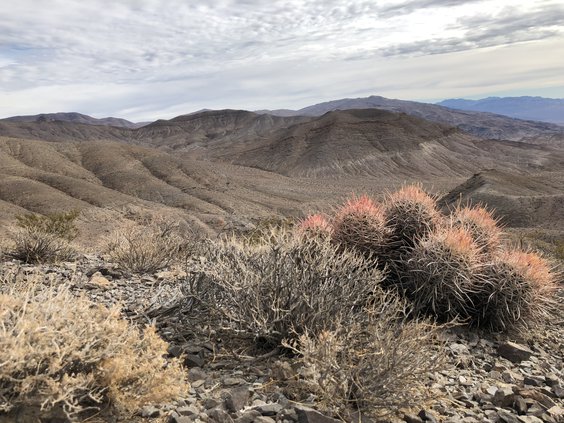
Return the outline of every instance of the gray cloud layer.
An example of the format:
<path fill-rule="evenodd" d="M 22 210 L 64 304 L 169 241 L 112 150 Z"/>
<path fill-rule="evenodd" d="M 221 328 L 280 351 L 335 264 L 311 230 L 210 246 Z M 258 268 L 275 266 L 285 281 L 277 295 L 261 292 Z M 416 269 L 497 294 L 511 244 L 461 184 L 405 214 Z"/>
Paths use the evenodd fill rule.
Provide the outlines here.
<path fill-rule="evenodd" d="M 398 78 L 415 66 L 427 66 L 428 55 L 463 53 L 486 47 L 522 46 L 512 50 L 521 55 L 531 41 L 550 43 L 562 40 L 564 8 L 559 1 L 533 0 L 526 7 L 494 8 L 493 4 L 512 4 L 507 0 L 412 0 L 379 2 L 367 0 L 311 0 L 307 1 L 217 0 L 202 2 L 175 0 L 93 0 L 88 2 L 63 0 L 20 0 L 0 12 L 0 115 L 57 110 L 76 110 L 93 114 L 111 114 L 140 119 L 178 114 L 202 107 L 293 107 L 355 93 L 392 95 L 407 92 L 412 82 Z M 431 98 L 440 97 L 433 82 L 440 71 L 434 70 L 423 84 L 430 87 L 427 94 L 414 94 L 408 97 Z M 560 61 L 540 64 L 532 69 L 558 68 Z M 394 78 L 383 85 L 380 77 Z M 546 80 L 555 80 L 551 73 Z M 478 80 L 468 85 L 480 85 Z M 442 59 L 436 63 L 450 63 Z"/>

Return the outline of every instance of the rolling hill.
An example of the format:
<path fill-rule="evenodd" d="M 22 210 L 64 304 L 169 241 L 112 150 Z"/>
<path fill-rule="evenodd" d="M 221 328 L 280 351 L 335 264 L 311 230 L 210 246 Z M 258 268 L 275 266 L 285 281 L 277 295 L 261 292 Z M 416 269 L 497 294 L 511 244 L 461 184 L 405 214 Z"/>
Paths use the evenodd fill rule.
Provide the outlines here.
<path fill-rule="evenodd" d="M 200 230 L 217 232 L 226 228 L 249 227 L 254 220 L 274 216 L 302 216 L 309 211 L 326 209 L 353 193 L 365 193 L 378 196 L 407 182 L 420 182 L 437 194 L 480 199 L 509 214 L 510 225 L 540 225 L 540 220 L 552 215 L 555 227 L 564 225 L 557 191 L 564 172 L 564 149 L 542 144 L 480 139 L 454 127 L 405 114 L 370 108 L 328 112 L 320 116 L 277 116 L 234 110 L 207 111 L 159 121 L 136 129 L 47 120 L 32 122 L 0 121 L 0 233 L 12 223 L 16 214 L 27 211 L 46 213 L 76 208 L 82 210 L 83 242 L 92 243 L 121 222 L 139 214 L 154 213 L 168 216 Z M 545 179 L 555 182 L 548 192 L 541 185 Z M 504 178 L 495 178 L 491 172 L 503 172 Z M 486 188 L 496 182 L 492 195 Z M 526 190 L 529 181 L 538 181 Z M 482 175 L 483 183 L 472 175 Z M 465 183 L 471 186 L 462 191 Z"/>

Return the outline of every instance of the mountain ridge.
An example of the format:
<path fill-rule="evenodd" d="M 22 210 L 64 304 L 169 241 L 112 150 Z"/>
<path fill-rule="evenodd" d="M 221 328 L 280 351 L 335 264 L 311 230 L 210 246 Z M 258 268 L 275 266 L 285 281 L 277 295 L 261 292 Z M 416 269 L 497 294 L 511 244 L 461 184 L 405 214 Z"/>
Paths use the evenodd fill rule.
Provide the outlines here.
<path fill-rule="evenodd" d="M 91 116 L 76 112 L 57 112 L 55 113 L 42 113 L 35 115 L 24 115 L 14 116 L 2 119 L 0 121 L 19 122 L 25 122 L 29 123 L 36 122 L 53 122 L 57 121 L 86 124 L 97 126 L 110 126 L 133 129 L 138 128 L 148 123 L 142 122 L 137 123 L 129 121 L 125 119 L 112 117 L 100 118 L 95 118 Z"/>
<path fill-rule="evenodd" d="M 476 100 L 470 100 L 461 98 L 449 99 L 444 100 L 435 104 L 454 109 L 494 113 L 514 118 L 539 121 L 552 123 L 564 126 L 564 99 L 546 98 L 538 96 L 521 96 L 517 97 L 489 97 Z"/>

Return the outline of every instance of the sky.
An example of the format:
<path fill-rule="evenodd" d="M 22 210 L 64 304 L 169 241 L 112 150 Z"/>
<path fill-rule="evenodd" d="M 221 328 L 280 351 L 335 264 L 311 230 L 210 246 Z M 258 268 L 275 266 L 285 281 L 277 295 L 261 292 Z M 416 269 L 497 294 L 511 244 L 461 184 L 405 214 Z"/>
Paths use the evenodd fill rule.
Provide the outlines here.
<path fill-rule="evenodd" d="M 262 109 L 299 108 L 325 101 L 374 95 L 400 99 L 433 102 L 448 98 L 480 98 L 494 95 L 503 96 L 534 95 L 556 98 L 564 98 L 564 0 L 211 0 L 15 0 L 0 8 L 0 117 L 75 110 L 95 117 L 116 116 L 139 122 L 168 118 L 206 108 Z"/>

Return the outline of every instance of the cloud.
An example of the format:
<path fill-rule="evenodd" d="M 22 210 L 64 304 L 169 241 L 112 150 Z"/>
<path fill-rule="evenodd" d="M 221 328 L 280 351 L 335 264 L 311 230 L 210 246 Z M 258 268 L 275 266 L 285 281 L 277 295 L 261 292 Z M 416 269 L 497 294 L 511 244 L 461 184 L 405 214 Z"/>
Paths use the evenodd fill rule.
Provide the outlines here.
<path fill-rule="evenodd" d="M 456 37 L 449 37 L 426 40 L 420 40 L 394 45 L 378 50 L 383 56 L 410 55 L 441 54 L 466 50 L 548 39 L 564 33 L 564 5 L 553 4 L 547 7 L 527 11 L 523 11 L 515 7 L 509 7 L 502 9 L 497 15 L 481 14 L 457 19 L 455 25 L 450 25 L 449 29 L 462 31 L 461 35 Z"/>
<path fill-rule="evenodd" d="M 411 0 L 409 1 L 404 1 L 394 4 L 385 5 L 379 8 L 378 12 L 381 17 L 389 17 L 413 13 L 415 11 L 423 9 L 436 8 L 441 8 L 459 6 L 472 3 L 475 3 L 481 0 Z"/>
<path fill-rule="evenodd" d="M 142 120 L 184 113 L 205 107 L 215 108 L 228 107 L 265 108 L 296 107 L 354 93 L 401 95 L 436 98 L 436 91 L 447 85 L 434 82 L 444 73 L 435 66 L 427 65 L 440 53 L 442 66 L 453 68 L 460 54 L 482 48 L 519 44 L 519 54 L 527 56 L 531 50 L 562 39 L 562 6 L 551 0 L 533 0 L 517 8 L 510 8 L 512 0 L 289 0 L 282 2 L 265 2 L 261 0 L 211 0 L 204 2 L 188 0 L 90 0 L 50 0 L 48 5 L 38 0 L 19 0 L 0 12 L 0 115 L 75 110 L 101 117 L 110 114 Z M 543 80 L 535 79 L 541 85 L 559 79 L 552 70 L 560 64 L 557 58 L 540 57 L 533 69 L 540 75 L 542 70 L 549 69 Z M 429 72 L 417 76 L 418 88 L 412 84 L 413 74 L 419 74 L 417 67 L 425 67 Z M 480 60 L 496 60 L 486 54 L 473 56 Z M 519 57 L 507 57 L 520 66 Z M 519 66 L 514 66 L 513 73 L 521 75 Z M 466 81 L 471 85 L 481 85 L 476 76 L 476 82 Z"/>

